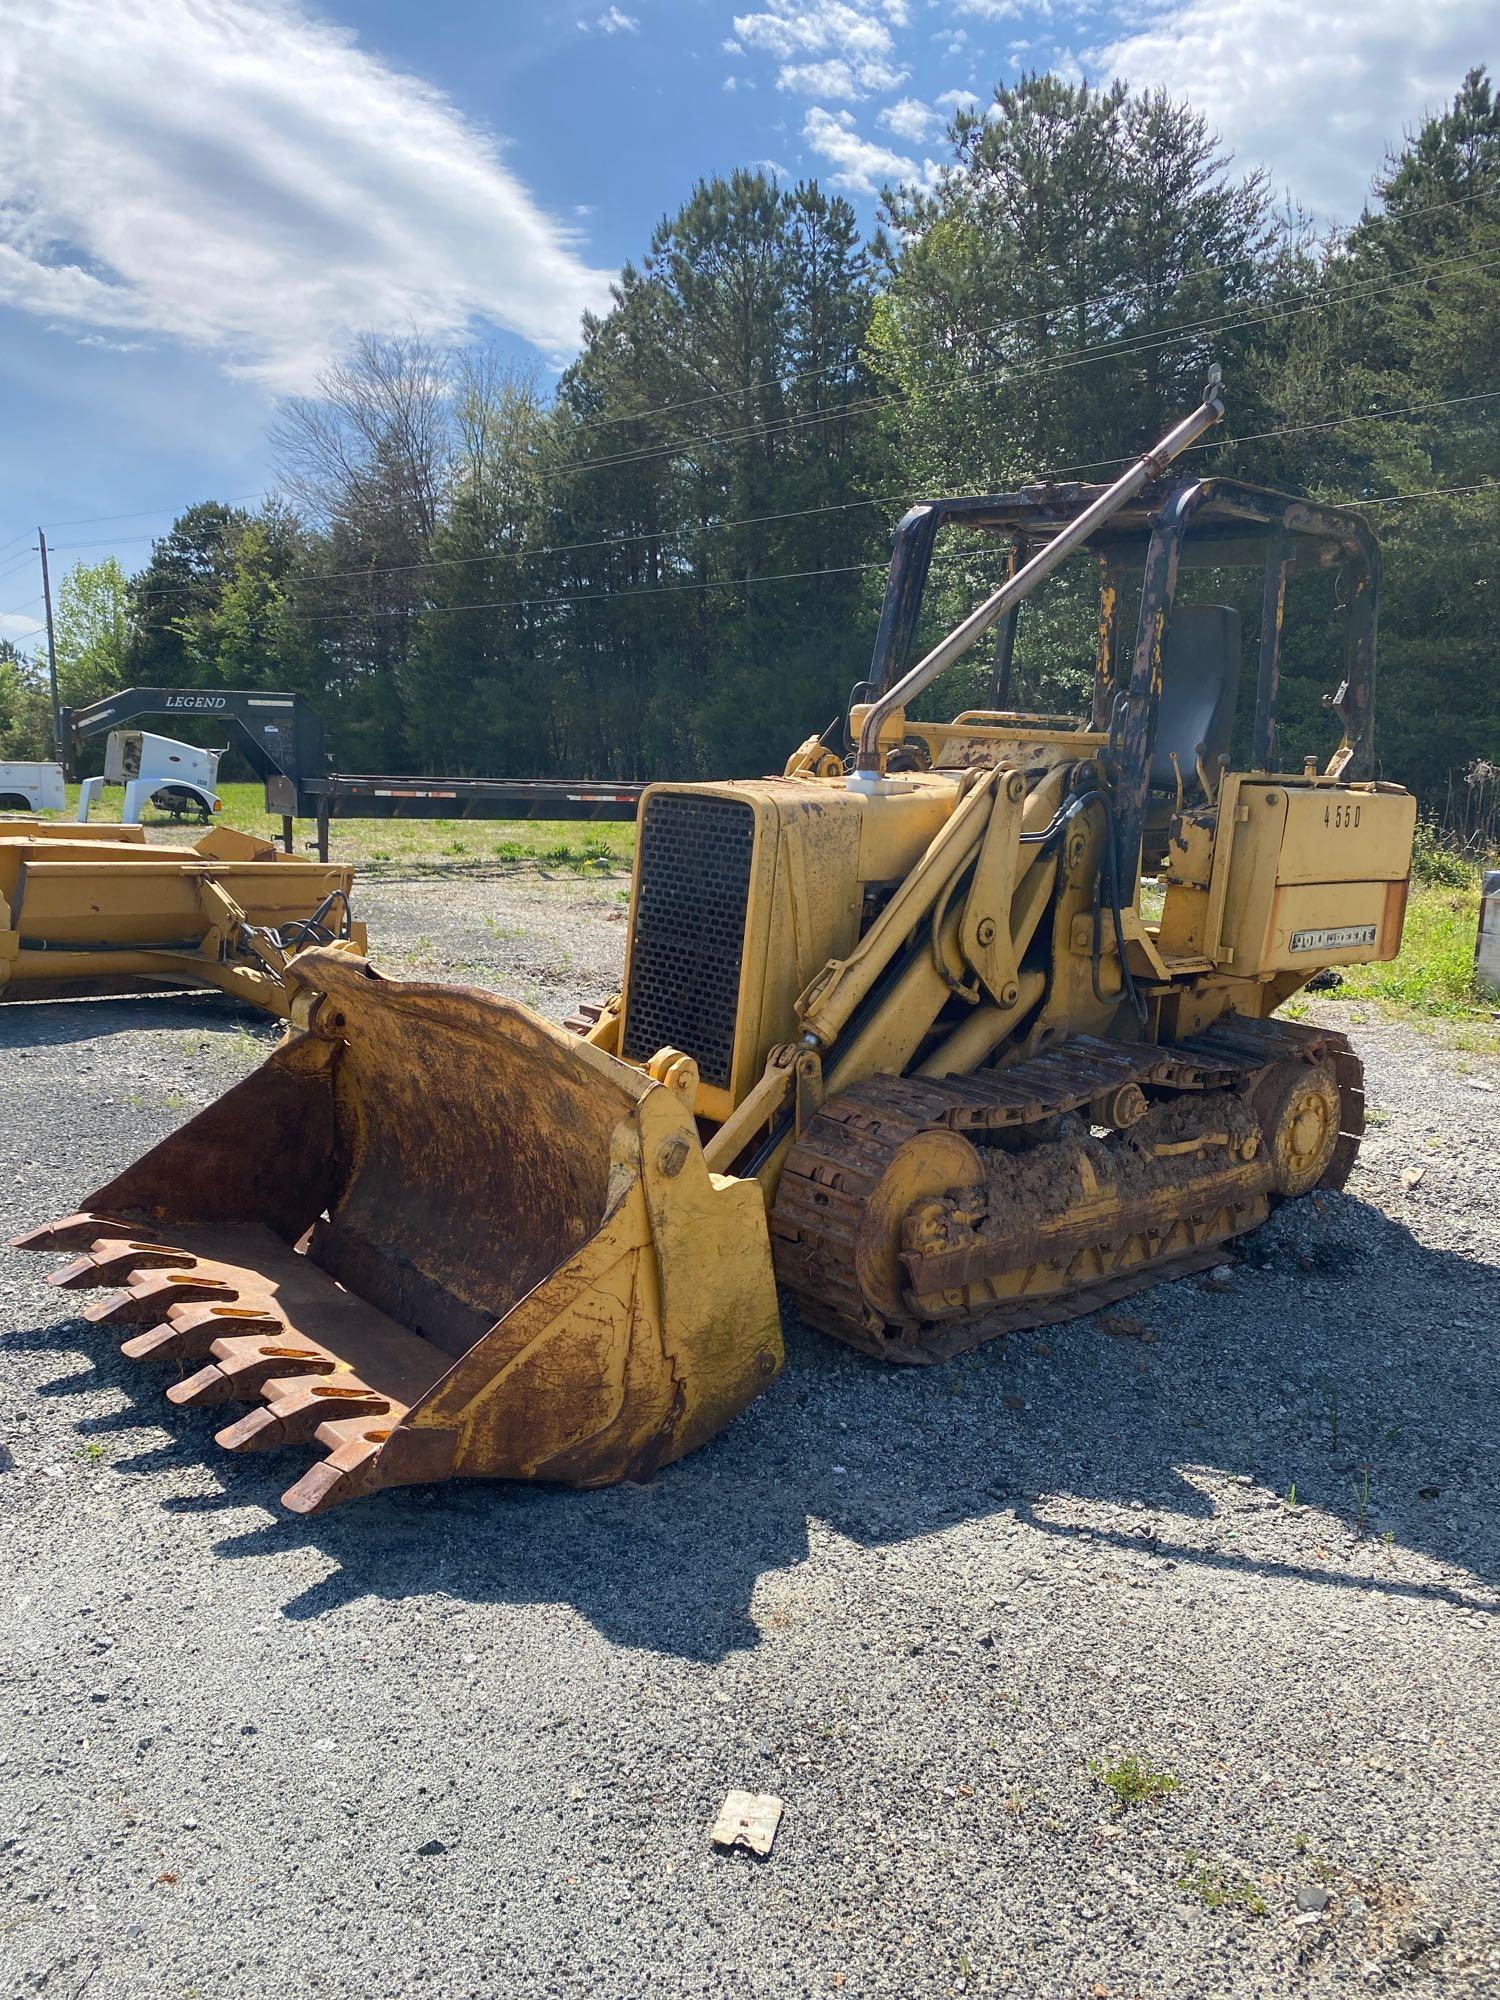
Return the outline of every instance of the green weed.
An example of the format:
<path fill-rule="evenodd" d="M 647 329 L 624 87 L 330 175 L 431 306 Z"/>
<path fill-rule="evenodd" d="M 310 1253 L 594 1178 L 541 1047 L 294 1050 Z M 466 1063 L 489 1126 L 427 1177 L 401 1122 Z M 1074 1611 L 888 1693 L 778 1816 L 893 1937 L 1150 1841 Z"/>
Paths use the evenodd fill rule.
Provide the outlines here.
<path fill-rule="evenodd" d="M 1445 843 L 1440 829 L 1433 820 L 1425 817 L 1418 821 L 1415 831 L 1412 858 L 1412 872 L 1415 880 L 1424 885 L 1455 888 L 1467 887 L 1475 874 L 1472 865 Z"/>
<path fill-rule="evenodd" d="M 1190 1871 L 1178 1879 L 1178 1889 L 1197 1896 L 1210 1911 L 1239 1906 L 1257 1917 L 1267 1913 L 1266 1901 L 1254 1884 L 1247 1878 L 1228 1875 L 1218 1867 L 1202 1862 L 1190 1851 L 1185 1858 L 1185 1867 Z"/>
<path fill-rule="evenodd" d="M 1370 1496 L 1370 1469 L 1367 1465 L 1359 1468 L 1358 1477 L 1350 1481 L 1350 1489 L 1355 1505 L 1355 1531 L 1357 1536 L 1363 1536 L 1367 1520 Z"/>
<path fill-rule="evenodd" d="M 1095 1779 L 1112 1793 L 1118 1810 L 1124 1811 L 1180 1789 L 1180 1782 L 1174 1773 L 1156 1768 L 1148 1759 L 1130 1754 L 1111 1764 L 1095 1761 L 1088 1766 Z"/>

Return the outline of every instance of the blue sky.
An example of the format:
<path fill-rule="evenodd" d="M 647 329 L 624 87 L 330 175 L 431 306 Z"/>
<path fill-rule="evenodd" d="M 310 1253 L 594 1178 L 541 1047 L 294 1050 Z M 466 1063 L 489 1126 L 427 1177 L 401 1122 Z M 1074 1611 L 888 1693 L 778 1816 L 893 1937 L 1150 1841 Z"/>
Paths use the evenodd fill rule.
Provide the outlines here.
<path fill-rule="evenodd" d="M 202 497 L 253 499 L 275 480 L 264 432 L 278 395 L 305 389 L 362 328 L 494 340 L 551 378 L 575 348 L 581 311 L 606 304 L 610 276 L 701 175 L 757 161 L 840 188 L 870 223 L 880 182 L 929 172 L 952 107 L 1031 66 L 1171 87 L 1204 109 L 1243 162 L 1268 166 L 1276 184 L 1328 218 L 1356 214 L 1382 146 L 1450 95 L 1471 62 L 1500 67 L 1500 11 L 1488 0 L 1164 0 L 811 0 L 429 0 L 349 0 L 317 10 L 286 0 L 145 0 L 106 10 L 95 0 L 0 0 L 0 635 L 35 642 L 33 528 L 43 523 L 62 567 L 113 551 L 134 568 L 180 508 Z"/>

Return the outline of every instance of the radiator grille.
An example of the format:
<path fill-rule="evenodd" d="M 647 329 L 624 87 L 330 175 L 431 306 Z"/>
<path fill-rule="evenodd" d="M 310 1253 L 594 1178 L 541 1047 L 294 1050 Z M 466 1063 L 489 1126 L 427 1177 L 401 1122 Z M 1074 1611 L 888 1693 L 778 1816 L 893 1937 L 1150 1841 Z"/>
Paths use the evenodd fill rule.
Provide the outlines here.
<path fill-rule="evenodd" d="M 722 1088 L 730 1084 L 755 825 L 754 809 L 746 802 L 706 796 L 666 793 L 653 795 L 645 806 L 641 829 L 637 903 L 621 1052 L 631 1061 L 645 1061 L 668 1045 L 694 1057 L 703 1081 Z"/>

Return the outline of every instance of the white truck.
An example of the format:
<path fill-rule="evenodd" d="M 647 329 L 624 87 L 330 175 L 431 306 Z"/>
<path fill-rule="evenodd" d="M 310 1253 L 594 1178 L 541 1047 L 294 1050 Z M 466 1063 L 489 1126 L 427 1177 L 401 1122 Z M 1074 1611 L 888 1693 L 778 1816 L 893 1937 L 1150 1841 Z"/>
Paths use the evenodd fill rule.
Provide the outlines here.
<path fill-rule="evenodd" d="M 0 812 L 24 811 L 63 811 L 66 803 L 63 766 L 57 761 L 0 761 Z"/>
<path fill-rule="evenodd" d="M 78 819 L 85 822 L 106 783 L 124 786 L 124 801 L 120 822 L 139 823 L 143 806 L 148 800 L 176 820 L 192 815 L 206 825 L 220 809 L 216 778 L 224 749 L 203 749 L 148 732 L 136 730 L 118 730 L 108 733 L 103 777 L 87 778 L 80 787 Z"/>

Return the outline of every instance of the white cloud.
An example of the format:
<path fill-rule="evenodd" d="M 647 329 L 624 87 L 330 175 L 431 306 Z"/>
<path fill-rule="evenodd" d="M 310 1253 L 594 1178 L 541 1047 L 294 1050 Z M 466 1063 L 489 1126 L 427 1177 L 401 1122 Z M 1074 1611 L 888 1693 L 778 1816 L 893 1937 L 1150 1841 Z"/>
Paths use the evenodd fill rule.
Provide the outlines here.
<path fill-rule="evenodd" d="M 990 22 L 996 22 L 1018 18 L 1023 10 L 1019 0 L 954 0 L 955 11 Z"/>
<path fill-rule="evenodd" d="M 929 104 L 914 98 L 903 99 L 881 110 L 876 120 L 897 137 L 913 144 L 919 144 L 934 134 L 945 129 L 958 109 L 976 107 L 979 102 L 977 95 L 969 89 L 950 89 L 941 93 Z"/>
<path fill-rule="evenodd" d="M 1424 7 L 1402 0 L 1202 0 L 1181 0 L 1152 14 L 1147 25 L 1081 57 L 1090 75 L 1121 74 L 1137 87 L 1160 86 L 1189 99 L 1221 133 L 1243 165 L 1265 165 L 1277 189 L 1289 185 L 1297 199 L 1327 215 L 1349 218 L 1358 212 L 1386 146 L 1399 141 L 1403 130 L 1452 97 L 1469 65 L 1500 60 L 1500 19 L 1492 0 L 1432 0 Z"/>
<path fill-rule="evenodd" d="M 822 98 L 855 101 L 874 91 L 894 90 L 908 74 L 893 61 L 895 41 L 881 13 L 901 27 L 908 23 L 903 0 L 885 0 L 882 9 L 875 0 L 771 0 L 767 11 L 734 17 L 733 26 L 741 43 L 769 54 L 778 61 L 777 89 Z"/>
<path fill-rule="evenodd" d="M 877 122 L 884 126 L 898 138 L 918 145 L 943 122 L 931 106 L 918 99 L 908 97 L 882 109 L 877 116 Z"/>
<path fill-rule="evenodd" d="M 730 74 L 724 78 L 721 88 L 725 93 L 735 93 L 739 87 L 739 80 L 736 75 Z"/>
<path fill-rule="evenodd" d="M 460 337 L 475 319 L 488 319 L 555 355 L 575 347 L 581 311 L 607 306 L 608 274 L 585 265 L 571 230 L 546 215 L 489 139 L 429 86 L 361 52 L 351 34 L 307 18 L 288 0 L 158 0 L 105 9 L 94 0 L 9 0 L 0 66 L 0 299 L 84 332 L 168 336 L 219 355 L 229 368 L 280 389 L 304 388 L 356 332 L 418 329 L 436 338 Z"/>
<path fill-rule="evenodd" d="M 778 72 L 777 89 L 794 90 L 806 95 L 856 100 L 872 92 L 896 88 L 905 78 L 906 72 L 893 69 L 881 61 L 867 60 L 852 64 L 842 58 L 830 58 L 819 62 L 783 65 Z"/>
<path fill-rule="evenodd" d="M 580 19 L 577 23 L 578 28 L 586 33 L 594 29 L 610 36 L 623 32 L 639 33 L 639 19 L 626 14 L 617 6 L 612 4 L 591 23 Z"/>
<path fill-rule="evenodd" d="M 733 17 L 734 32 L 744 45 L 761 48 L 784 63 L 799 55 L 839 54 L 849 60 L 882 61 L 890 56 L 895 46 L 889 28 L 871 11 L 867 0 L 852 5 L 849 0 L 770 0 L 769 11 Z"/>
<path fill-rule="evenodd" d="M 873 197 L 884 184 L 929 178 L 934 170 L 931 161 L 920 169 L 916 161 L 860 135 L 850 112 L 833 112 L 816 105 L 806 113 L 802 135 L 805 143 L 836 170 L 828 177 L 831 187 Z"/>
<path fill-rule="evenodd" d="M 9 640 L 23 651 L 29 650 L 38 640 L 44 629 L 36 618 L 26 613 L 0 613 L 0 639 Z"/>

